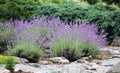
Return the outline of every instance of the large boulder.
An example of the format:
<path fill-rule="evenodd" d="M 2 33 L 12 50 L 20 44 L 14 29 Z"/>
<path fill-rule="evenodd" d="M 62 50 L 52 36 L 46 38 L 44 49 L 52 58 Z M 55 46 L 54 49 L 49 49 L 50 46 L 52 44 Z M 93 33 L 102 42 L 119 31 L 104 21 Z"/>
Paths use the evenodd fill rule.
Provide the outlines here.
<path fill-rule="evenodd" d="M 120 62 L 118 63 L 114 66 L 107 72 L 105 73 L 120 73 Z"/>

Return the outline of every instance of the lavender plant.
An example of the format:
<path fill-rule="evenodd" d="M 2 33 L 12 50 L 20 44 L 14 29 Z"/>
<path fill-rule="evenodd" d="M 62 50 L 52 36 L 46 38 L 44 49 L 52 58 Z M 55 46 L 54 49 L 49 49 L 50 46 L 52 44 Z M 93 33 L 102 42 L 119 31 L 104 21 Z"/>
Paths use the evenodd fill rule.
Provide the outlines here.
<path fill-rule="evenodd" d="M 44 54 L 42 50 L 39 49 L 42 49 L 47 48 L 49 46 L 50 38 L 54 37 L 52 35 L 52 34 L 55 29 L 56 31 L 56 28 L 55 27 L 59 24 L 57 23 L 62 24 L 60 23 L 64 24 L 58 19 L 51 19 L 51 20 L 43 18 L 39 18 L 41 19 L 35 19 L 27 21 L 20 20 L 16 20 L 13 22 L 10 21 L 6 23 L 8 27 L 12 28 L 12 29 L 14 32 L 15 36 L 10 39 L 12 39 L 11 41 L 13 45 L 13 48 L 7 52 L 7 55 L 11 55 L 21 57 L 26 58 L 31 62 L 37 62 L 38 60 L 41 56 L 40 54 L 42 54 L 40 53 Z M 20 45 L 22 44 L 20 43 L 26 43 L 24 44 Z M 60 22 L 57 22 L 58 21 Z"/>
<path fill-rule="evenodd" d="M 39 45 L 38 46 L 42 48 L 42 47 L 46 47 L 49 46 L 50 38 L 54 37 L 53 36 L 52 34 L 57 28 L 55 27 L 58 27 L 58 24 L 64 24 L 58 19 L 53 19 L 49 20 L 51 19 L 39 18 L 41 19 L 35 19 L 28 21 L 19 21 L 18 20 L 17 25 L 14 29 L 16 36 L 15 44 L 16 43 L 22 42 L 26 42 L 30 44 L 31 44 L 35 43 Z"/>
<path fill-rule="evenodd" d="M 106 45 L 106 34 L 104 34 L 104 31 L 99 32 L 99 35 L 98 32 L 98 27 L 92 24 L 88 24 L 79 22 L 73 23 L 69 22 L 69 26 L 68 24 L 63 22 L 58 18 L 49 19 L 43 18 L 36 18 L 32 20 L 22 21 L 24 20 L 14 20 L 14 22 L 9 21 L 4 25 L 6 26 L 10 28 L 11 28 L 15 35 L 13 37 L 12 36 L 10 41 L 12 42 L 14 48 L 17 45 L 15 44 L 19 45 L 19 44 L 24 42 L 30 45 L 34 45 L 39 49 L 43 49 L 48 47 L 51 48 L 54 57 L 55 56 L 63 56 L 67 58 L 71 61 L 75 60 L 83 56 L 87 56 L 91 55 L 95 58 L 98 53 L 98 48 L 103 47 Z M 32 50 L 31 47 L 30 49 Z M 26 51 L 28 50 L 23 50 Z M 73 58 L 70 57 L 72 56 Z"/>
<path fill-rule="evenodd" d="M 33 63 L 38 62 L 39 58 L 43 56 L 44 55 L 44 51 L 39 49 L 38 48 L 36 45 L 37 44 L 31 44 L 23 42 L 18 44 L 17 44 L 13 47 L 14 48 L 10 50 L 5 54 L 11 56 L 15 56 L 24 58 L 28 59 L 29 62 L 35 62 Z"/>
<path fill-rule="evenodd" d="M 10 39 L 14 34 L 12 30 L 12 29 L 1 23 L 0 24 L 0 53 L 4 52 L 6 50 L 10 47 L 11 44 Z"/>
<path fill-rule="evenodd" d="M 51 49 L 52 47 L 53 56 L 63 56 L 70 60 L 70 61 L 74 61 L 79 58 L 83 56 L 90 56 L 90 55 L 94 58 L 96 58 L 98 55 L 99 49 L 100 47 L 104 47 L 106 44 L 106 34 L 102 34 L 105 32 L 103 31 L 99 32 L 99 35 L 98 32 L 98 27 L 92 24 L 90 25 L 88 25 L 84 23 L 79 23 L 79 22 L 77 23 L 72 23 L 72 25 L 71 26 L 65 25 L 61 25 L 58 27 L 56 32 L 54 32 L 54 37 L 52 39 L 52 44 Z"/>

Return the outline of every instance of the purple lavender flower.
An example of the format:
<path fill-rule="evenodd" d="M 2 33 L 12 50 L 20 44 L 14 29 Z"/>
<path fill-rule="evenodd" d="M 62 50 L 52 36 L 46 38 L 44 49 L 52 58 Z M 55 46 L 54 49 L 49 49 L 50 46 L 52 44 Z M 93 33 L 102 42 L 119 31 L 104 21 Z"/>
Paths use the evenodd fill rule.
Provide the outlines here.
<path fill-rule="evenodd" d="M 30 21 L 17 20 L 11 21 L 11 20 L 5 23 L 4 26 L 13 30 L 15 35 L 9 39 L 13 42 L 12 43 L 16 44 L 14 43 L 26 42 L 30 44 L 36 43 L 37 44 L 41 47 L 41 46 L 45 46 L 50 47 L 56 43 L 59 39 L 64 37 L 68 37 L 73 40 L 79 40 L 83 42 L 88 42 L 88 41 L 97 45 L 100 47 L 102 47 L 106 45 L 106 34 L 103 35 L 104 32 L 101 32 L 98 36 L 97 31 L 98 33 L 98 27 L 93 24 L 86 25 L 88 24 L 79 22 L 75 23 L 71 23 L 71 21 L 69 26 L 68 24 L 63 22 L 58 18 L 49 19 L 43 18 L 35 18 L 37 19 L 29 20 Z"/>

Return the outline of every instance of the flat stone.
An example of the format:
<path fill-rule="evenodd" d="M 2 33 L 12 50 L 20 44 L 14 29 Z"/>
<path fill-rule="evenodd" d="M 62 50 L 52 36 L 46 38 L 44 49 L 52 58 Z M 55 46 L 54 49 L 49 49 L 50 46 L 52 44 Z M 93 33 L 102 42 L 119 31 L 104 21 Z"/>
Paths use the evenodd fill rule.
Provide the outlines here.
<path fill-rule="evenodd" d="M 49 61 L 39 60 L 39 64 L 45 64 L 43 65 L 53 64 L 53 63 Z"/>
<path fill-rule="evenodd" d="M 98 65 L 105 66 L 112 66 L 118 63 L 119 61 L 120 63 L 120 58 L 114 58 L 112 59 L 100 61 L 102 62 Z"/>
<path fill-rule="evenodd" d="M 114 55 L 120 55 L 120 51 L 119 50 L 115 50 L 111 49 L 109 51 Z"/>
<path fill-rule="evenodd" d="M 62 70 L 53 65 L 42 65 L 38 64 L 38 67 L 34 67 L 32 64 L 26 65 L 22 64 L 19 64 L 15 65 L 15 69 L 14 67 L 15 72 L 18 72 L 20 70 L 24 72 L 37 73 L 63 73 L 60 71 Z"/>
<path fill-rule="evenodd" d="M 52 57 L 54 58 L 50 58 L 47 60 L 54 63 L 65 64 L 69 64 L 70 63 L 69 60 L 65 59 L 67 58 L 61 57 Z"/>
<path fill-rule="evenodd" d="M 113 55 L 113 58 L 120 58 L 120 55 Z"/>
<path fill-rule="evenodd" d="M 89 64 L 85 64 L 88 70 L 95 71 L 97 70 L 97 68 L 101 67 L 101 66 L 95 63 L 87 63 Z"/>
<path fill-rule="evenodd" d="M 88 62 L 84 59 L 78 59 L 77 62 L 80 63 L 85 63 Z"/>
<path fill-rule="evenodd" d="M 12 56 L 18 63 L 29 63 L 29 61 L 27 59 L 18 57 Z"/>
<path fill-rule="evenodd" d="M 5 70 L 5 65 L 0 64 L 0 73 L 10 73 L 10 71 L 6 69 Z"/>
<path fill-rule="evenodd" d="M 0 72 L 1 73 L 11 73 L 10 70 L 5 69 L 1 71 Z"/>
<path fill-rule="evenodd" d="M 120 62 L 118 63 L 114 66 L 108 71 L 105 73 L 120 73 Z"/>
<path fill-rule="evenodd" d="M 81 73 L 85 71 L 82 69 L 82 65 L 77 63 L 75 64 L 71 64 L 65 65 L 63 69 L 63 73 Z"/>
<path fill-rule="evenodd" d="M 104 67 L 106 66 L 102 66 L 96 69 L 96 73 L 107 73 L 105 72 L 109 71 L 110 67 L 111 68 L 110 66 Z"/>

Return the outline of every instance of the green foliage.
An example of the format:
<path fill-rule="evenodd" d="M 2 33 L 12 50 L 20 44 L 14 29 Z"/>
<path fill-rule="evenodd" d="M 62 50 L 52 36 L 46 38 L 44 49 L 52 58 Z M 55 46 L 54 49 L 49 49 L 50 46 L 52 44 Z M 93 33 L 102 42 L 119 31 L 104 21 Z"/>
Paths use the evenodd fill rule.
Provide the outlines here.
<path fill-rule="evenodd" d="M 0 64 L 5 64 L 5 68 L 9 70 L 13 73 L 14 73 L 14 67 L 16 63 L 17 65 L 17 61 L 15 61 L 12 57 L 8 56 L 4 56 L 0 55 Z"/>
<path fill-rule="evenodd" d="M 87 2 L 90 4 L 95 4 L 104 2 L 108 4 L 115 4 L 119 6 L 120 6 L 120 0 L 80 0 L 80 2 L 86 1 Z"/>
<path fill-rule="evenodd" d="M 38 49 L 36 45 L 32 44 L 22 43 L 18 43 L 20 44 L 15 45 L 13 49 L 9 50 L 6 54 L 12 56 L 22 57 L 27 59 L 31 62 L 37 62 L 39 59 L 44 53 L 43 51 Z"/>
<path fill-rule="evenodd" d="M 109 4 L 115 3 L 116 4 L 120 6 L 120 0 L 102 0 L 105 2 Z"/>
<path fill-rule="evenodd" d="M 98 47 L 90 42 L 85 42 L 87 43 L 83 43 L 82 46 L 83 50 L 82 51 L 82 56 L 92 56 L 94 58 L 98 58 L 98 56 L 100 53 L 100 51 Z"/>
<path fill-rule="evenodd" d="M 81 57 L 81 49 L 79 49 L 81 46 L 82 45 L 81 42 L 77 41 L 78 42 L 74 42 L 74 41 L 67 38 L 61 38 L 60 40 L 55 43 L 52 47 L 52 52 L 53 56 L 62 56 L 66 58 L 70 61 L 74 61 L 79 58 Z"/>
<path fill-rule="evenodd" d="M 109 42 L 111 42 L 112 41 L 114 37 L 119 36 L 120 32 L 119 34 L 120 31 L 119 28 L 116 27 L 120 27 L 119 24 L 120 9 L 114 8 L 108 5 L 96 5 L 89 7 L 87 12 L 86 10 L 86 14 L 87 14 L 85 19 L 84 20 L 85 22 L 92 23 L 96 24 L 102 28 L 100 29 L 104 29 L 106 33 L 108 33 L 107 37 Z"/>
<path fill-rule="evenodd" d="M 76 41 L 68 38 L 62 38 L 58 40 L 52 47 L 52 52 L 53 56 L 62 56 L 66 58 L 70 61 L 74 61 L 84 56 L 90 56 L 90 54 L 93 58 L 97 58 L 97 57 L 99 53 L 99 49 L 98 51 L 97 46 L 93 45 L 89 43 L 82 43 L 81 41 L 77 40 Z"/>
<path fill-rule="evenodd" d="M 90 10 L 103 11 L 113 11 L 117 9 L 109 5 L 105 4 L 94 4 L 96 5 L 92 5 L 89 7 L 87 8 Z"/>
<path fill-rule="evenodd" d="M 12 29 L 8 28 L 7 28 L 2 31 L 0 31 L 0 39 L 2 37 L 6 38 L 6 40 L 12 36 L 13 36 L 13 32 Z"/>
<path fill-rule="evenodd" d="M 0 2 L 1 3 L 0 6 L 0 19 L 1 17 L 0 21 L 3 21 L 11 19 L 11 18 L 16 19 L 27 19 L 31 17 L 32 12 L 35 8 L 35 3 L 33 2 L 29 2 L 33 0 L 25 0 L 27 1 L 21 0 L 0 0 L 1 1 L 3 2 Z"/>
<path fill-rule="evenodd" d="M 51 4 L 49 3 L 61 4 L 68 2 L 67 0 L 42 0 L 39 2 L 44 3 Z"/>
<path fill-rule="evenodd" d="M 5 61 L 5 68 L 9 70 L 13 73 L 14 73 L 14 67 L 16 63 L 14 60 L 15 59 L 9 58 Z"/>
<path fill-rule="evenodd" d="M 57 4 L 47 5 L 43 5 L 37 8 L 34 13 L 33 17 L 45 17 L 49 18 L 47 17 L 51 18 L 58 17 L 63 20 L 65 21 L 66 20 L 70 21 L 74 21 L 79 18 L 79 19 L 83 17 L 84 17 L 85 13 L 83 8 L 81 7 L 83 6 L 80 6 L 74 3 L 64 3 L 66 4 L 62 4 L 56 5 Z"/>
<path fill-rule="evenodd" d="M 91 4 L 95 4 L 98 3 L 99 0 L 84 0 Z"/>
<path fill-rule="evenodd" d="M 9 40 L 14 34 L 12 30 L 13 29 L 8 28 L 2 29 L 2 27 L 1 25 L 0 32 L 0 46 L 1 50 L 0 48 L 0 53 L 2 53 L 6 50 L 8 49 L 7 46 L 7 44 Z"/>
<path fill-rule="evenodd" d="M 57 5 L 41 5 L 43 6 L 39 6 L 35 12 L 33 16 L 34 17 L 44 17 L 42 16 L 47 17 L 49 16 L 50 17 L 54 17 L 54 13 L 57 12 Z"/>

